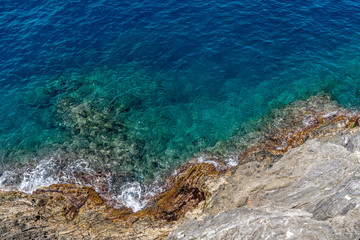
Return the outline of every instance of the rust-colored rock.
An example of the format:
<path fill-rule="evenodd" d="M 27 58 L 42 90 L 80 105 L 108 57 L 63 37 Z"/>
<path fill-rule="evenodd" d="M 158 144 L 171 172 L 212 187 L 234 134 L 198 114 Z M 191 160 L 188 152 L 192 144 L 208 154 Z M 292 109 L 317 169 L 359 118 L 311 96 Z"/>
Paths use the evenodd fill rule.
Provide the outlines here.
<path fill-rule="evenodd" d="M 272 133 L 264 137 L 260 143 L 252 147 L 241 153 L 239 157 L 240 163 L 249 162 L 255 160 L 267 163 L 277 160 L 289 150 L 301 145 L 306 141 L 318 137 L 323 137 L 331 133 L 345 128 L 354 127 L 359 125 L 359 116 L 348 112 L 337 111 L 331 114 L 322 113 L 318 113 L 312 117 L 311 124 L 303 126 L 299 120 L 295 118 L 292 126 L 296 126 L 295 129 L 287 127 L 288 128 L 280 128 L 272 130 Z"/>
<path fill-rule="evenodd" d="M 127 208 L 116 209 L 108 205 L 92 187 L 67 184 L 56 184 L 36 190 L 31 196 L 20 192 L 1 192 L 0 209 L 3 221 L 0 225 L 3 230 L 0 236 L 4 239 L 46 239 L 51 232 L 51 238 L 76 239 L 129 239 L 133 238 L 142 239 L 162 239 L 172 230 L 174 221 L 179 219 L 187 212 L 193 209 L 208 196 L 205 181 L 207 177 L 215 177 L 219 174 L 211 164 L 189 164 L 183 167 L 178 175 L 168 179 L 169 189 L 156 197 L 148 208 L 134 213 Z M 4 224 L 7 220 L 13 224 Z"/>
<path fill-rule="evenodd" d="M 175 179 L 171 178 L 167 181 L 175 180 L 171 188 L 167 191 L 158 195 L 155 199 L 155 204 L 144 210 L 138 212 L 129 216 L 130 219 L 134 219 L 144 217 L 151 217 L 156 220 L 163 220 L 172 221 L 177 220 L 187 212 L 193 209 L 208 196 L 208 194 L 205 183 L 204 184 L 205 177 L 215 177 L 219 175 L 214 166 L 207 163 L 200 164 L 188 164 L 183 166 L 182 169 L 184 169 Z"/>

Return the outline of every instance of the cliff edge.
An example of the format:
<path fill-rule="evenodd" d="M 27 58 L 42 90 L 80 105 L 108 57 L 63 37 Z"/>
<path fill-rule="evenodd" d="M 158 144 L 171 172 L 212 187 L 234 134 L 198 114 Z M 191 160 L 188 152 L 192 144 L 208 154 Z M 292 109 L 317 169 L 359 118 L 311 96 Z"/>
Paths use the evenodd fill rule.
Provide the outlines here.
<path fill-rule="evenodd" d="M 269 168 L 262 170 L 260 162 L 250 162 L 239 167 L 226 179 L 227 184 L 222 185 L 213 198 L 207 211 L 207 216 L 199 220 L 191 219 L 186 221 L 169 235 L 168 239 L 325 239 L 359 239 L 360 233 L 360 130 L 352 129 L 338 132 L 324 138 L 310 140 L 298 147 L 290 150 Z"/>

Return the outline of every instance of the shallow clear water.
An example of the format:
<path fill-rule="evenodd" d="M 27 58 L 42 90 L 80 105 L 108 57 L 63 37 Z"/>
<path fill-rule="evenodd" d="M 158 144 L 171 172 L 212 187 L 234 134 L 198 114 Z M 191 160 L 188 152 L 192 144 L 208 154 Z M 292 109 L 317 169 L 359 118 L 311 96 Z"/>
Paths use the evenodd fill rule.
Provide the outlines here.
<path fill-rule="evenodd" d="M 0 158 L 4 170 L 9 166 L 17 168 L 28 162 L 52 157 L 56 153 L 65 156 L 69 165 L 81 159 L 90 164 L 92 169 L 117 173 L 123 178 L 148 183 L 169 172 L 194 155 L 247 129 L 250 123 L 274 109 L 321 92 L 329 93 L 341 104 L 348 107 L 358 107 L 360 103 L 360 4 L 355 1 L 274 1 L 194 1 L 187 3 L 180 1 L 101 1 L 1 1 L 0 6 Z"/>

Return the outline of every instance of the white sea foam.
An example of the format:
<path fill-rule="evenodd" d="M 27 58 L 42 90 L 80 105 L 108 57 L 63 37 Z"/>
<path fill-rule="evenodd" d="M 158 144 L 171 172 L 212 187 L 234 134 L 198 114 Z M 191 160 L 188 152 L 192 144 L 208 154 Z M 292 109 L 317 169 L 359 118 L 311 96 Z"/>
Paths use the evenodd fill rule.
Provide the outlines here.
<path fill-rule="evenodd" d="M 35 168 L 26 170 L 23 175 L 23 178 L 19 186 L 19 189 L 24 192 L 30 194 L 37 189 L 37 188 L 42 187 L 50 186 L 51 184 L 58 183 L 59 181 L 58 175 L 55 171 L 56 167 L 56 163 L 54 159 L 55 158 L 51 158 L 46 160 L 42 160 L 37 164 Z"/>
<path fill-rule="evenodd" d="M 61 162 L 54 157 L 50 157 L 41 160 L 34 165 L 30 165 L 26 167 L 19 173 L 10 171 L 6 171 L 1 175 L 0 180 L 0 187 L 5 190 L 10 188 L 11 189 L 16 189 L 24 192 L 30 194 L 38 188 L 41 187 L 46 187 L 56 183 L 74 183 L 79 185 L 83 185 L 85 183 L 79 182 L 74 176 L 75 171 L 80 171 L 84 173 L 90 174 L 94 172 L 87 161 L 83 159 L 79 159 L 75 161 L 64 166 L 63 164 L 61 167 Z M 21 176 L 20 183 L 16 185 L 11 187 L 7 186 L 6 182 L 14 178 L 14 174 L 20 174 Z"/>
<path fill-rule="evenodd" d="M 143 209 L 146 205 L 149 198 L 153 197 L 162 191 L 162 187 L 159 183 L 160 179 L 156 180 L 153 185 L 149 186 L 142 185 L 137 182 L 130 182 L 124 183 L 120 188 L 118 184 L 113 185 L 113 176 L 109 173 L 105 175 L 105 178 L 91 178 L 89 182 L 83 182 L 81 178 L 74 177 L 76 172 L 80 172 L 91 176 L 95 176 L 96 172 L 91 166 L 88 159 L 78 159 L 74 161 L 65 163 L 61 162 L 60 158 L 55 156 L 40 160 L 37 164 L 26 166 L 22 172 L 8 171 L 4 171 L 0 178 L 0 188 L 3 190 L 19 190 L 29 194 L 31 194 L 40 187 L 46 187 L 58 183 L 73 183 L 79 185 L 83 185 L 85 184 L 94 187 L 97 192 L 102 193 L 102 189 L 97 189 L 97 186 L 101 186 L 105 183 L 100 181 L 104 181 L 108 186 L 108 190 L 107 194 L 111 195 L 111 199 L 115 201 L 115 207 L 125 206 L 132 209 L 135 212 Z M 9 186 L 8 182 L 18 177 L 17 184 L 13 186 Z"/>
<path fill-rule="evenodd" d="M 16 189 L 24 192 L 30 194 L 40 187 L 46 187 L 56 183 L 74 183 L 78 185 L 82 185 L 86 184 L 94 187 L 97 192 L 102 192 L 96 186 L 101 186 L 100 180 L 97 178 L 91 179 L 90 183 L 85 183 L 75 177 L 74 174 L 77 171 L 87 174 L 92 175 L 96 173 L 91 167 L 89 161 L 84 159 L 80 159 L 61 167 L 55 158 L 51 156 L 51 158 L 41 160 L 34 166 L 29 166 L 25 168 L 19 184 L 15 186 L 7 186 L 6 182 L 14 178 L 17 173 L 12 171 L 5 171 L 0 177 L 0 188 L 3 190 L 14 190 Z M 111 174 L 106 174 L 105 180 L 109 187 L 109 193 L 113 194 L 112 199 L 116 201 L 118 206 L 125 206 L 130 208 L 135 212 L 144 208 L 147 202 L 145 197 L 152 197 L 162 190 L 161 187 L 155 184 L 151 187 L 146 188 L 146 187 L 137 182 L 129 182 L 124 184 L 118 189 L 111 184 L 112 177 Z"/>
<path fill-rule="evenodd" d="M 151 199 L 164 190 L 161 185 L 162 181 L 161 179 L 156 179 L 152 185 L 143 185 L 136 181 L 124 183 L 121 188 L 117 197 L 113 197 L 119 202 L 117 207 L 125 205 L 126 207 L 130 208 L 135 212 L 144 209 L 148 203 L 149 199 Z"/>
<path fill-rule="evenodd" d="M 141 186 L 138 182 L 128 182 L 121 187 L 120 191 L 120 195 L 118 196 L 118 200 L 119 200 L 125 204 L 125 206 L 130 208 L 135 212 L 136 212 L 142 209 L 146 204 L 146 202 L 141 200 L 143 192 L 143 190 Z"/>
<path fill-rule="evenodd" d="M 208 160 L 208 157 L 205 155 L 203 155 L 198 158 L 198 163 L 207 163 L 212 164 L 215 168 L 218 167 L 218 163 L 212 160 Z"/>
<path fill-rule="evenodd" d="M 238 163 L 238 157 L 227 157 L 229 158 L 225 158 L 224 160 L 226 163 L 228 167 L 232 167 L 237 165 Z"/>

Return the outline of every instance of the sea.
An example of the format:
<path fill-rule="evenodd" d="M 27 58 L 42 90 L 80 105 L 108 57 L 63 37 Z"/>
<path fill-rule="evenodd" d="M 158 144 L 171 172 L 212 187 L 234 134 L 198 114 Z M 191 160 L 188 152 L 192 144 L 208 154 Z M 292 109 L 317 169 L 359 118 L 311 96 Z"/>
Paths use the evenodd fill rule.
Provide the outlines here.
<path fill-rule="evenodd" d="M 92 185 L 99 191 L 106 191 L 117 201 L 137 211 L 146 205 L 140 199 L 145 195 L 161 191 L 161 179 L 174 173 L 176 169 L 190 159 L 201 158 L 217 146 L 226 146 L 227 140 L 252 132 L 254 123 L 274 110 L 283 108 L 294 102 L 319 94 L 327 94 L 345 108 L 358 109 L 360 105 L 360 2 L 353 0 L 240 0 L 196 0 L 192 1 L 170 0 L 120 0 L 64 0 L 60 1 L 48 0 L 1 0 L 0 5 L 0 182 L 2 189 L 17 188 L 29 193 L 39 187 L 61 182 Z M 106 182 L 108 188 L 100 190 L 99 185 Z M 238 164 L 232 158 L 228 166 Z"/>

